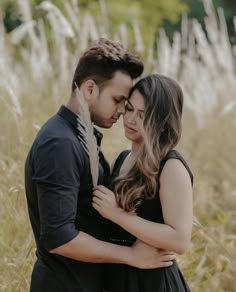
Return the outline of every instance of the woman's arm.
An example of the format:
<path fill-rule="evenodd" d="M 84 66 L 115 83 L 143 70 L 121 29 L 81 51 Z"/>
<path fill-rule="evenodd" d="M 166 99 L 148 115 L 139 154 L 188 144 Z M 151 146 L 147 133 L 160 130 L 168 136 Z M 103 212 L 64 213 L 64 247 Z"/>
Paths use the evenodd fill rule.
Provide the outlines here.
<path fill-rule="evenodd" d="M 190 177 L 184 165 L 178 159 L 169 159 L 166 163 L 160 177 L 160 196 L 164 220 L 165 224 L 160 224 L 146 220 L 134 214 L 131 214 L 126 212 L 117 206 L 114 195 L 111 191 L 102 186 L 99 186 L 94 193 L 93 204 L 94 208 L 104 217 L 114 222 L 141 240 L 153 246 L 164 249 L 170 250 L 179 254 L 184 253 L 187 249 L 191 240 L 192 220 L 193 216 L 192 205 L 192 187 Z"/>

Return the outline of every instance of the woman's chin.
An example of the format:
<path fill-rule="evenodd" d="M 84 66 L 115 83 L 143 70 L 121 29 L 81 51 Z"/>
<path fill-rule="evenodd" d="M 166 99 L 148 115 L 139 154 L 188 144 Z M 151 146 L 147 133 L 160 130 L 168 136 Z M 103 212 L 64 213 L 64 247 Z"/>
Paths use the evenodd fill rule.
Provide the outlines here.
<path fill-rule="evenodd" d="M 125 131 L 125 137 L 132 142 L 135 142 L 136 141 L 135 137 L 136 138 L 134 134 L 128 133 Z"/>
<path fill-rule="evenodd" d="M 127 137 L 127 139 L 132 141 L 132 136 L 128 133 L 125 131 L 125 134 L 124 132 L 126 139 Z"/>

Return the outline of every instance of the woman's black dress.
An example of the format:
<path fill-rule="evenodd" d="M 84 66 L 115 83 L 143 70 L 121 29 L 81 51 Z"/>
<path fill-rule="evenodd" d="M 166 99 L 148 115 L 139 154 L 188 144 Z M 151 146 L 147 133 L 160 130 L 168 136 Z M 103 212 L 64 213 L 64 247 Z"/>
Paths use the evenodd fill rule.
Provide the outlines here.
<path fill-rule="evenodd" d="M 154 269 L 149 269 L 147 270 L 135 268 L 127 265 L 115 264 L 107 265 L 107 275 L 106 273 L 107 288 L 108 292 L 181 292 L 190 291 L 180 271 L 176 262 L 174 261 L 173 265 L 169 267 Z M 137 214 L 141 217 L 153 222 L 164 223 L 161 204 L 159 196 L 159 192 L 154 199 L 144 201 L 137 210 Z M 133 236 L 116 224 L 112 223 L 109 232 L 110 237 L 109 241 L 117 244 L 130 246 L 136 241 L 136 237 Z M 160 173 L 165 163 L 168 159 L 172 158 L 180 160 L 184 165 L 188 171 L 192 181 L 193 179 L 192 174 L 188 166 L 180 154 L 176 150 L 171 150 L 161 162 L 161 166 Z M 119 175 L 119 172 L 124 160 L 130 151 L 123 151 L 118 157 L 113 168 L 112 179 Z"/>

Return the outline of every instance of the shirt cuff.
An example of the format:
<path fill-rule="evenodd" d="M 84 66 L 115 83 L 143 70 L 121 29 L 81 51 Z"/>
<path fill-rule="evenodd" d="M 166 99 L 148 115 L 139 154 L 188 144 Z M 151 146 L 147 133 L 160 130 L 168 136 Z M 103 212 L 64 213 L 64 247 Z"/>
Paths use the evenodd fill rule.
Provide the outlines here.
<path fill-rule="evenodd" d="M 48 251 L 58 247 L 72 240 L 78 235 L 79 231 L 79 230 L 76 229 L 74 224 L 73 223 L 69 223 L 65 225 L 64 225 L 41 236 L 40 239 L 41 245 Z"/>

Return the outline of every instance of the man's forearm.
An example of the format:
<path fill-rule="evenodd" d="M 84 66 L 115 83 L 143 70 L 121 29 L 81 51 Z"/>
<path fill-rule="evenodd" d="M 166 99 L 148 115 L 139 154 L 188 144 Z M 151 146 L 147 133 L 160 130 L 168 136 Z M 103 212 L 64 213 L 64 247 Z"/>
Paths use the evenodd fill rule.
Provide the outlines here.
<path fill-rule="evenodd" d="M 98 263 L 118 263 L 127 264 L 132 262 L 132 249 L 128 247 L 121 246 L 98 240 L 91 236 L 81 231 L 73 240 L 50 251 L 51 253 L 60 255 L 80 261 Z"/>
<path fill-rule="evenodd" d="M 157 249 L 142 242 L 138 241 L 131 247 L 121 246 L 98 240 L 87 234 L 81 231 L 73 240 L 50 251 L 52 253 L 57 254 L 76 260 L 85 262 L 98 263 L 117 263 L 130 265 L 138 268 L 145 269 L 149 269 L 165 267 L 172 265 L 175 255 L 171 254 L 168 252 L 162 252 Z"/>

